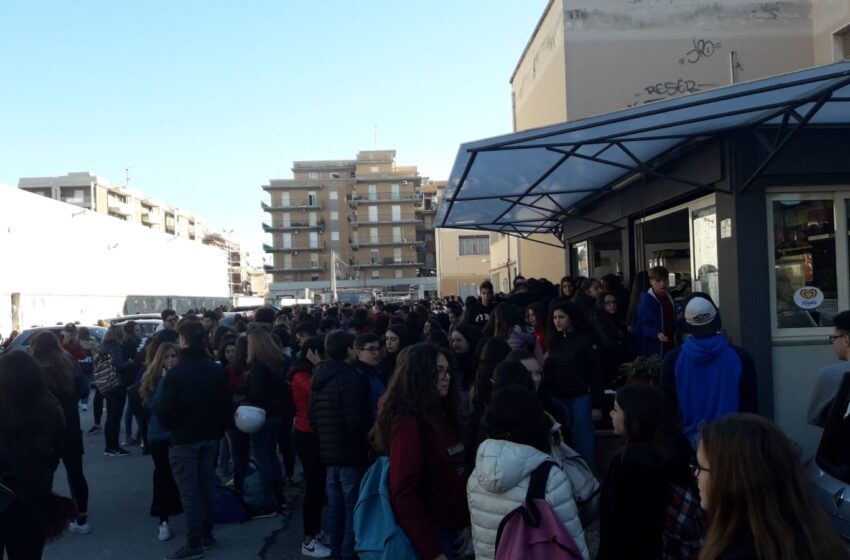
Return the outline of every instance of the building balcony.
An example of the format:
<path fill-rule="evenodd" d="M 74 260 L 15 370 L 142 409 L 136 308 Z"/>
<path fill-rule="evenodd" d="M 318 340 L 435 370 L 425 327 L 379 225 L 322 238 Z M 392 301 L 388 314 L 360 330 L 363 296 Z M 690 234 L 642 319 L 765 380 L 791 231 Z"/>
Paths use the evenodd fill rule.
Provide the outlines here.
<path fill-rule="evenodd" d="M 420 201 L 422 197 L 421 194 L 404 194 L 394 195 L 390 194 L 364 195 L 356 193 L 352 193 L 346 197 L 350 207 L 357 207 L 358 204 L 372 204 L 414 202 Z"/>
<path fill-rule="evenodd" d="M 286 180 L 280 181 L 274 180 L 268 185 L 263 185 L 262 188 L 266 191 L 277 191 L 300 190 L 320 190 L 325 188 L 324 181 L 314 179 L 312 180 Z"/>
<path fill-rule="evenodd" d="M 378 217 L 375 221 L 363 220 L 358 220 L 352 219 L 349 215 L 348 222 L 351 228 L 357 228 L 361 226 L 365 227 L 387 225 L 393 225 L 397 226 L 407 224 L 417 224 L 423 221 L 411 216 L 402 216 L 399 220 L 394 220 L 388 217 Z"/>
<path fill-rule="evenodd" d="M 307 266 L 301 265 L 295 265 L 286 268 L 276 267 L 269 265 L 264 265 L 264 271 L 267 273 L 278 273 L 301 272 L 311 272 L 320 273 L 326 271 L 326 264 L 318 264 L 314 267 L 312 264 Z"/>
<path fill-rule="evenodd" d="M 393 257 L 382 257 L 384 258 L 370 259 L 362 263 L 353 259 L 350 260 L 349 265 L 354 268 L 392 268 L 419 267 L 425 265 L 422 263 L 403 259 L 401 260 L 397 260 Z"/>
<path fill-rule="evenodd" d="M 409 240 L 405 238 L 392 238 L 382 237 L 374 238 L 368 237 L 363 239 L 355 238 L 348 239 L 353 250 L 357 250 L 361 247 L 399 246 L 404 245 L 414 245 L 416 241 Z"/>
<path fill-rule="evenodd" d="M 301 211 L 312 210 L 323 210 L 323 203 L 319 202 L 311 203 L 308 201 L 295 201 L 287 204 L 270 205 L 263 202 L 261 202 L 261 206 L 264 212 L 280 211 L 303 210 Z"/>
<path fill-rule="evenodd" d="M 162 223 L 163 218 L 161 213 L 147 211 L 143 211 L 141 216 L 141 220 L 143 224 L 150 225 L 157 225 Z"/>
<path fill-rule="evenodd" d="M 319 241 L 318 243 L 301 246 L 283 247 L 275 247 L 267 244 L 263 244 L 263 248 L 266 253 L 291 253 L 296 254 L 300 251 L 309 252 L 321 252 L 325 250 L 325 245 L 324 241 Z"/>
<path fill-rule="evenodd" d="M 126 216 L 129 216 L 133 214 L 130 204 L 113 199 L 108 200 L 107 206 L 109 212 Z"/>
<path fill-rule="evenodd" d="M 270 225 L 264 222 L 262 225 L 263 230 L 267 233 L 280 232 L 289 232 L 302 230 L 323 232 L 325 227 L 325 221 L 318 221 L 315 225 L 311 225 L 304 223 L 294 222 L 287 225 Z"/>

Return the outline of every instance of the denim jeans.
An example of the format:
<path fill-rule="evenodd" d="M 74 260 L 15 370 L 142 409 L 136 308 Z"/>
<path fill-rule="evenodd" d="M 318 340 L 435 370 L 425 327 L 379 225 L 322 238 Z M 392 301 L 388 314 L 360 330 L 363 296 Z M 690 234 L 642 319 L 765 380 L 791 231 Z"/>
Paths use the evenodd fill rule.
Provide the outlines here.
<path fill-rule="evenodd" d="M 109 393 L 104 397 L 106 402 L 106 424 L 104 432 L 105 442 L 105 451 L 114 450 L 119 448 L 119 440 L 120 428 L 126 397 L 126 391 L 120 388 Z"/>
<path fill-rule="evenodd" d="M 277 452 L 277 446 L 281 422 L 281 417 L 267 417 L 266 422 L 260 430 L 250 435 L 251 449 L 256 462 L 263 490 L 264 509 L 276 508 L 278 496 L 283 497 L 283 478 L 282 467 Z"/>
<path fill-rule="evenodd" d="M 230 452 L 233 463 L 233 477 L 234 489 L 240 496 L 244 496 L 244 483 L 248 465 L 250 458 L 250 436 L 234 427 L 227 430 L 227 437 L 230 447 Z"/>
<path fill-rule="evenodd" d="M 368 467 L 363 466 L 350 467 L 336 466 L 328 466 L 326 490 L 328 510 L 328 528 L 327 532 L 331 538 L 332 557 L 346 559 L 354 557 L 354 533 L 353 524 L 354 508 L 358 498 L 361 479 Z"/>
<path fill-rule="evenodd" d="M 173 445 L 169 452 L 169 460 L 173 476 L 179 490 L 187 525 L 187 540 L 189 547 L 200 548 L 204 536 L 212 536 L 215 480 L 214 463 L 218 443 L 217 439 L 193 443 Z"/>
<path fill-rule="evenodd" d="M 597 472 L 595 457 L 595 430 L 592 418 L 592 396 L 588 394 L 573 398 L 567 398 L 551 397 L 552 404 L 561 410 L 563 418 L 569 422 L 571 435 L 575 450 L 582 456 L 593 471 Z"/>

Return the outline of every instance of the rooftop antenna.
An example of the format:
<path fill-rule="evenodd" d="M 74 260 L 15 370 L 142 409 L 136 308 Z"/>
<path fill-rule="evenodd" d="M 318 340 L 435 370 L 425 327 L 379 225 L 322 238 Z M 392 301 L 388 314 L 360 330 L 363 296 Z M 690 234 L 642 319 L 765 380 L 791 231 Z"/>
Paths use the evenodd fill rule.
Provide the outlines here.
<path fill-rule="evenodd" d="M 127 166 L 129 167 L 125 167 L 124 172 L 125 170 L 125 188 L 129 188 L 130 176 L 130 171 L 133 167 L 131 166 Z"/>
<path fill-rule="evenodd" d="M 374 148 L 377 152 L 378 132 L 378 126 L 379 125 L 375 124 L 373 125 L 374 131 Z"/>

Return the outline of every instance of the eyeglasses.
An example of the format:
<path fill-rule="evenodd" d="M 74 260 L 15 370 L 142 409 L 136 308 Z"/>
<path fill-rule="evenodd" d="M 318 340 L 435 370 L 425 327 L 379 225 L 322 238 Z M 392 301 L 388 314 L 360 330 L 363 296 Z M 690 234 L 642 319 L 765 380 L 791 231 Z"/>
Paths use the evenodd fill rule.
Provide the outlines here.
<path fill-rule="evenodd" d="M 710 469 L 701 466 L 696 460 L 692 460 L 690 464 L 694 478 L 698 478 L 701 472 L 710 472 Z"/>
<path fill-rule="evenodd" d="M 828 336 L 829 342 L 832 343 L 837 339 L 850 336 L 850 335 L 846 334 L 840 334 L 838 335 L 832 335 Z"/>
<path fill-rule="evenodd" d="M 363 347 L 365 348 L 360 348 L 359 351 L 367 352 L 372 353 L 377 353 L 381 350 L 380 349 L 379 347 Z"/>
<path fill-rule="evenodd" d="M 446 376 L 450 376 L 451 374 L 451 369 L 446 367 L 441 366 L 437 366 L 437 372 L 439 377 Z"/>

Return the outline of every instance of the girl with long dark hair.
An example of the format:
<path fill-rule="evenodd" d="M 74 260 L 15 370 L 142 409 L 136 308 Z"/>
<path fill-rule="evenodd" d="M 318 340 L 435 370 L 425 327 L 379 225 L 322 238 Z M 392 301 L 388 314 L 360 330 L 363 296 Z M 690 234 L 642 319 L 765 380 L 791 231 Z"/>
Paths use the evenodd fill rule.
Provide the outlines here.
<path fill-rule="evenodd" d="M 39 364 L 47 389 L 60 404 L 65 418 L 65 437 L 61 457 L 66 470 L 69 488 L 78 511 L 78 517 L 69 525 L 69 531 L 79 534 L 88 534 L 91 530 L 87 520 L 89 489 L 83 470 L 82 458 L 84 451 L 78 403 L 82 396 L 88 393 L 88 386 L 77 363 L 62 349 L 56 336 L 52 332 L 46 331 L 34 335 L 29 351 Z"/>
<path fill-rule="evenodd" d="M 38 363 L 25 351 L 13 351 L 0 359 L 0 464 L 4 480 L 17 497 L 10 506 L 0 512 L 0 558 L 5 552 L 10 560 L 36 560 L 41 558 L 45 540 L 45 528 L 48 518 L 48 498 L 51 492 L 54 474 L 64 447 L 65 425 L 62 412 L 49 393 Z"/>
<path fill-rule="evenodd" d="M 384 396 L 381 410 L 370 434 L 374 448 L 389 455 L 390 498 L 399 523 L 422 558 L 443 560 L 455 558 L 457 553 L 464 551 L 468 540 L 469 512 L 466 504 L 465 477 L 464 473 L 465 451 L 459 435 L 457 383 L 452 380 L 448 353 L 432 345 L 421 343 L 404 349 L 399 356 L 396 372 Z"/>
<path fill-rule="evenodd" d="M 397 359 L 401 351 L 411 344 L 412 340 L 409 328 L 402 324 L 391 324 L 387 329 L 384 335 L 385 339 L 385 354 L 379 366 L 381 381 L 387 387 L 394 373 Z"/>
<path fill-rule="evenodd" d="M 593 357 L 593 338 L 589 325 L 581 311 L 574 304 L 564 301 L 557 301 L 551 308 L 547 336 L 548 351 L 544 363 L 544 397 L 552 412 L 562 425 L 569 426 L 574 449 L 582 456 L 590 467 L 595 471 L 595 436 L 592 414 L 591 388 L 596 374 Z"/>
<path fill-rule="evenodd" d="M 126 388 L 135 381 L 135 362 L 131 359 L 125 359 L 125 353 L 122 347 L 126 341 L 124 328 L 120 325 L 112 325 L 107 330 L 97 354 L 96 363 L 103 359 L 110 358 L 113 367 L 124 384 L 103 396 L 106 403 L 105 449 L 104 454 L 113 457 L 126 456 L 130 454 L 127 450 L 119 446 L 119 437 L 122 415 L 127 396 Z"/>
<path fill-rule="evenodd" d="M 695 482 L 688 466 L 692 451 L 665 396 L 657 388 L 640 384 L 631 384 L 618 389 L 611 417 L 615 433 L 624 439 L 624 447 L 611 461 L 602 489 L 600 509 L 600 541 L 599 560 L 662 558 L 662 539 L 668 506 L 671 500 L 671 484 L 695 492 Z"/>

